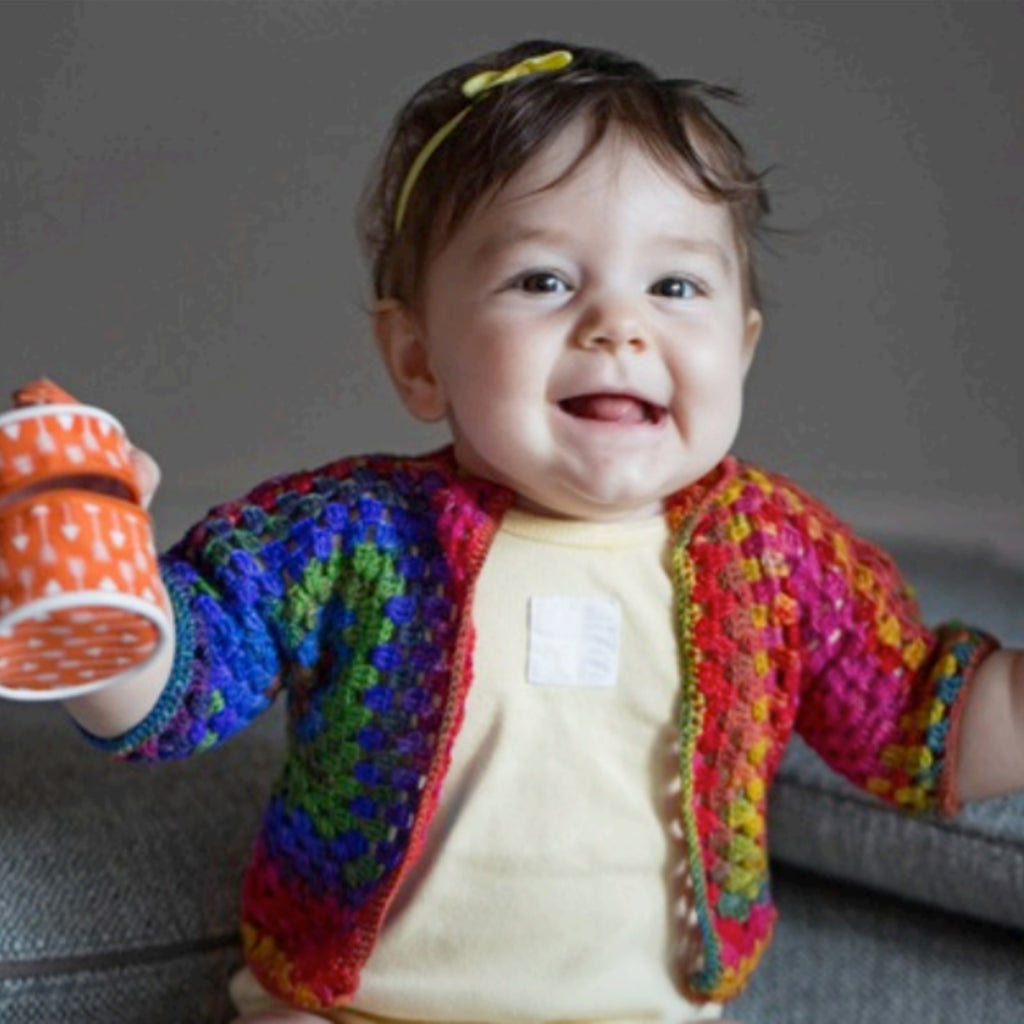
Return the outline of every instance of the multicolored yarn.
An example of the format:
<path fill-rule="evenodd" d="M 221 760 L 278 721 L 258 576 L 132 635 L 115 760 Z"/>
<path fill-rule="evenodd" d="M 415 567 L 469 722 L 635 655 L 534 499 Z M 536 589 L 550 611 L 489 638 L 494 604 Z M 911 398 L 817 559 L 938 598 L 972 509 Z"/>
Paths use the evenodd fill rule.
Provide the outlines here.
<path fill-rule="evenodd" d="M 242 932 L 249 964 L 266 987 L 299 1006 L 344 1005 L 354 992 L 391 900 L 418 854 L 442 784 L 472 676 L 472 591 L 495 529 L 514 496 L 499 486 L 460 476 L 449 451 L 413 459 L 359 458 L 268 482 L 240 502 L 216 508 L 162 559 L 179 626 L 173 678 L 150 717 L 127 736 L 99 743 L 129 759 L 176 758 L 221 742 L 268 706 L 281 688 L 288 694 L 289 755 L 271 797 L 244 887 Z M 688 986 L 693 998 L 723 1000 L 738 994 L 768 944 L 776 914 L 771 898 L 765 835 L 765 796 L 789 735 L 795 727 L 831 765 L 862 786 L 909 811 L 954 809 L 950 745 L 964 683 L 996 642 L 963 626 L 927 630 L 893 563 L 791 483 L 729 459 L 668 503 L 681 658 L 682 815 L 704 952 Z"/>
<path fill-rule="evenodd" d="M 833 768 L 862 787 L 911 812 L 956 810 L 949 734 L 960 708 L 957 700 L 970 673 L 996 645 L 991 637 L 952 623 L 932 632 L 921 623 L 916 601 L 886 553 L 854 536 L 830 511 L 784 478 L 736 464 L 723 466 L 713 500 L 698 514 L 670 504 L 669 515 L 681 541 L 672 552 L 680 626 L 683 688 L 680 762 L 687 847 L 702 854 L 691 862 L 704 955 L 704 966 L 689 979 L 694 996 L 728 1000 L 742 989 L 770 939 L 776 913 L 770 897 L 766 835 L 766 794 L 793 727 Z"/>

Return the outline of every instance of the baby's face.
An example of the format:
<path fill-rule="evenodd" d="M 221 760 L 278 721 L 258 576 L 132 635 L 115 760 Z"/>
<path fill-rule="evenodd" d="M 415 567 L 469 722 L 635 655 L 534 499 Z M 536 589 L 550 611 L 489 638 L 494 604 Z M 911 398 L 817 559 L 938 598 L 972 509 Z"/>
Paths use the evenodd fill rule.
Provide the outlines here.
<path fill-rule="evenodd" d="M 760 330 L 761 316 L 744 303 L 742 264 L 726 208 L 698 199 L 681 182 L 621 135 L 612 132 L 578 169 L 550 188 L 578 153 L 583 130 L 572 125 L 487 203 L 476 210 L 428 266 L 420 302 L 405 314 L 402 344 L 388 344 L 396 323 L 378 330 L 393 373 L 417 372 L 416 395 L 399 385 L 409 408 L 422 417 L 447 416 L 458 462 L 465 470 L 513 488 L 525 506 L 556 516 L 601 520 L 638 518 L 657 514 L 665 497 L 702 476 L 727 453 L 739 428 L 743 383 Z M 402 368 L 396 368 L 395 349 L 402 350 Z"/>

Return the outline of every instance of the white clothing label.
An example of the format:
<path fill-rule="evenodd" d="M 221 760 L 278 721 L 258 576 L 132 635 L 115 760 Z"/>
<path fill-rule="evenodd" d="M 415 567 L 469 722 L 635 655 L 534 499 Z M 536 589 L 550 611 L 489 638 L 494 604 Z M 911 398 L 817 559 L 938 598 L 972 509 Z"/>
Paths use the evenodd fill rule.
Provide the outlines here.
<path fill-rule="evenodd" d="M 621 624 L 621 607 L 613 598 L 559 595 L 534 595 L 529 600 L 528 679 L 530 683 L 545 686 L 591 687 L 611 688 L 615 686 L 618 674 Z"/>

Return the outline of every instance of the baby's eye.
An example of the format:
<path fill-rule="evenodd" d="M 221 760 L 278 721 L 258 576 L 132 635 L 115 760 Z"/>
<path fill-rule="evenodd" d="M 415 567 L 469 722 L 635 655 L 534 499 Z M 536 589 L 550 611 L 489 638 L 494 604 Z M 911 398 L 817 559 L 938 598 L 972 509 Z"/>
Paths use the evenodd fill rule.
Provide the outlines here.
<path fill-rule="evenodd" d="M 549 271 L 532 271 L 518 277 L 513 283 L 515 287 L 525 292 L 542 294 L 551 293 L 556 293 L 570 290 L 567 282 L 557 274 Z"/>
<path fill-rule="evenodd" d="M 704 293 L 702 287 L 691 279 L 678 277 L 666 277 L 655 282 L 649 290 L 651 294 L 674 299 L 693 299 Z"/>

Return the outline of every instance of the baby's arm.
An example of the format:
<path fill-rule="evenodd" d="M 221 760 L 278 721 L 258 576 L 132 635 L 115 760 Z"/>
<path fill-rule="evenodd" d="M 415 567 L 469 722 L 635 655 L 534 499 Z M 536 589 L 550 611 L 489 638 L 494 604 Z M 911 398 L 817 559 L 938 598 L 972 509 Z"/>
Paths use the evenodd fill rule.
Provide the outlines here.
<path fill-rule="evenodd" d="M 283 522 L 285 528 L 296 526 L 288 516 L 269 516 L 279 499 L 287 503 L 289 480 L 283 479 L 259 486 L 246 498 L 214 508 L 160 559 L 162 582 L 173 616 L 169 640 L 151 664 L 101 691 L 66 701 L 67 710 L 94 742 L 112 754 L 135 761 L 185 757 L 225 740 L 271 704 L 279 686 L 284 649 L 279 619 L 288 617 L 287 570 L 263 564 L 274 545 L 273 524 Z M 147 507 L 160 477 L 155 461 L 136 449 L 133 458 Z M 300 539 L 285 545 L 287 557 L 303 571 L 313 554 Z M 267 508 L 250 506 L 250 500 L 264 503 Z"/>
<path fill-rule="evenodd" d="M 961 720 L 956 769 L 957 789 L 962 800 L 982 799 L 1024 788 L 1024 651 L 1004 650 L 995 651 L 982 663 L 966 696 Z"/>

